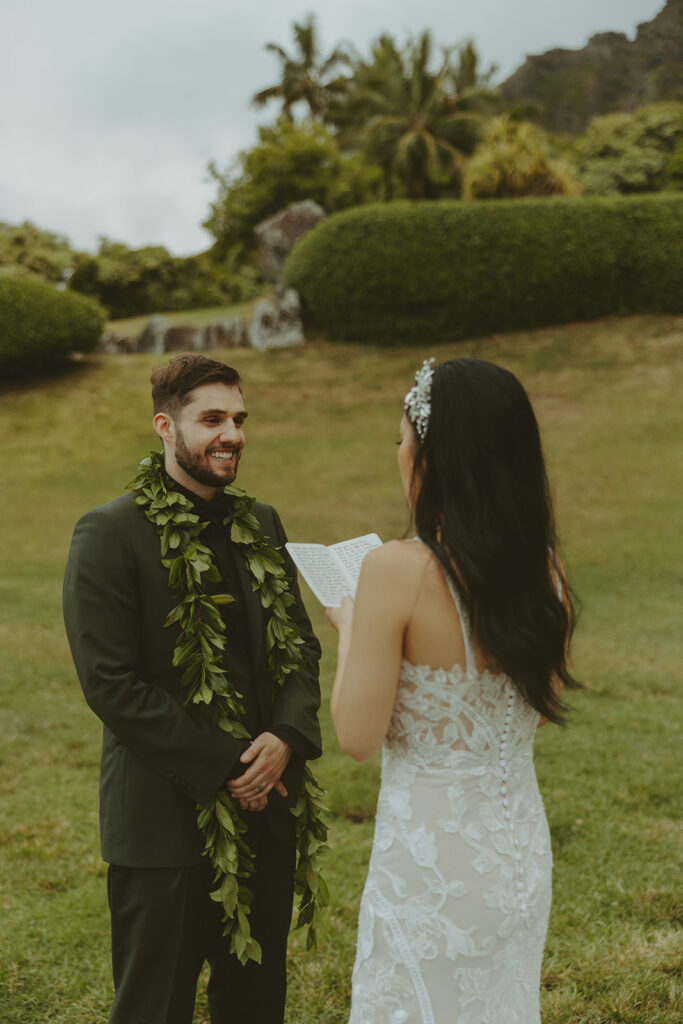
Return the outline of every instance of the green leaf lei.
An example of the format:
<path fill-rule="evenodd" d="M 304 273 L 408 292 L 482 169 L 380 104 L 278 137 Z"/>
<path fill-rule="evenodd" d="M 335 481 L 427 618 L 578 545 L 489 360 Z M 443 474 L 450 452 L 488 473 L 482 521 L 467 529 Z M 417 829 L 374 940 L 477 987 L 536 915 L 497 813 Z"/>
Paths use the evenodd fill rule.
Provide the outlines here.
<path fill-rule="evenodd" d="M 164 625 L 180 627 L 172 663 L 183 670 L 184 704 L 197 704 L 203 713 L 233 737 L 250 738 L 242 722 L 244 711 L 240 696 L 228 680 L 221 664 L 225 641 L 225 624 L 216 606 L 235 600 L 229 595 L 207 595 L 202 582 L 221 580 L 210 549 L 198 538 L 208 523 L 200 521 L 189 498 L 167 486 L 162 452 L 143 459 L 129 488 L 137 494 L 136 501 L 160 536 L 162 564 L 169 570 L 169 586 L 180 597 Z M 251 511 L 255 500 L 233 485 L 224 487 L 224 492 L 235 497 L 233 509 L 223 521 L 233 542 L 241 547 L 252 581 L 252 588 L 259 591 L 263 607 L 271 610 L 266 629 L 267 666 L 277 686 L 302 663 L 300 633 L 286 609 L 294 602 L 281 553 L 267 542 L 260 523 Z M 244 965 L 248 960 L 261 961 L 261 947 L 251 932 L 249 917 L 252 894 L 245 880 L 254 872 L 253 855 L 243 837 L 246 829 L 237 804 L 226 790 L 221 790 L 206 804 L 198 806 L 198 824 L 205 839 L 205 851 L 216 872 L 212 898 L 224 906 L 224 934 L 230 938 L 230 948 Z M 319 869 L 319 856 L 326 848 L 327 827 L 323 817 L 322 791 L 307 764 L 301 792 L 295 808 L 297 851 L 294 891 L 299 898 L 299 912 L 296 927 L 308 925 L 307 948 L 316 948 L 316 930 L 320 909 L 328 903 L 328 891 Z"/>

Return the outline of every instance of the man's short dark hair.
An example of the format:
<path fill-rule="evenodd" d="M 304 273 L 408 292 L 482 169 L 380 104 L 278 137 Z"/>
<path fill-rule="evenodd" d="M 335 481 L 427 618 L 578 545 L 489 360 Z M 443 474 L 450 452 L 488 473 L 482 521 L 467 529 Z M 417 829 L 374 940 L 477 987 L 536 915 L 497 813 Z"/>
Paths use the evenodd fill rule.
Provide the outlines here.
<path fill-rule="evenodd" d="M 196 354 L 189 354 L 172 358 L 167 366 L 157 368 L 153 372 L 151 378 L 154 413 L 165 412 L 174 418 L 187 402 L 190 392 L 200 386 L 212 383 L 222 383 L 229 386 L 240 386 L 241 380 L 238 371 L 224 363 Z"/>

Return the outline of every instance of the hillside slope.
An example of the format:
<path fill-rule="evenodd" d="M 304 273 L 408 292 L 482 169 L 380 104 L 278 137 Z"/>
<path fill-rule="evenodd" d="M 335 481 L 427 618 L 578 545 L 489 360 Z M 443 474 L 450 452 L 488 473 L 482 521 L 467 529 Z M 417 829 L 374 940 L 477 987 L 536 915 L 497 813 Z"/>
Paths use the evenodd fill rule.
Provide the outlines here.
<path fill-rule="evenodd" d="M 641 105 L 663 99 L 683 99 L 683 0 L 667 0 L 662 10 L 652 21 L 639 25 L 635 39 L 631 40 L 623 33 L 609 32 L 594 35 L 581 50 L 554 49 L 540 55 L 529 56 L 523 65 L 499 87 L 507 103 L 521 105 L 530 116 L 548 130 L 577 134 L 582 132 L 592 117 L 609 112 L 632 110 Z"/>

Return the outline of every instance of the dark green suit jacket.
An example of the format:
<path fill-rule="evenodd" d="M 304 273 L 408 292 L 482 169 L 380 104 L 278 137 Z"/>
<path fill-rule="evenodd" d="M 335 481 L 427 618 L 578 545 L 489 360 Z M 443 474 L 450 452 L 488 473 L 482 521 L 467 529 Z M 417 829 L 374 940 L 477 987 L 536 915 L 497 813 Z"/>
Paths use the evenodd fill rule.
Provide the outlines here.
<path fill-rule="evenodd" d="M 162 564 L 157 530 L 134 503 L 135 495 L 129 493 L 85 514 L 75 527 L 64 583 L 64 618 L 75 665 L 88 704 L 104 723 L 100 783 L 100 820 L 103 860 L 130 867 L 174 867 L 201 863 L 203 842 L 196 823 L 196 804 L 207 801 L 221 788 L 244 746 L 206 718 L 193 706 L 182 706 L 181 671 L 171 666 L 178 627 L 164 627 L 165 619 L 177 600 L 168 586 L 168 571 Z M 321 652 L 298 592 L 295 568 L 283 547 L 296 601 L 289 611 L 304 638 L 302 667 L 277 688 L 268 674 L 265 645 L 265 614 L 257 591 L 254 595 L 242 556 L 236 557 L 247 617 L 254 688 L 262 731 L 282 727 L 297 730 L 307 757 L 320 756 L 318 661 Z M 280 548 L 287 538 L 274 508 L 257 503 L 253 510 L 270 542 Z M 265 814 L 276 834 L 290 831 L 292 817 L 286 802 L 272 791 Z M 294 754 L 283 778 L 292 803 L 300 784 L 304 761 Z"/>

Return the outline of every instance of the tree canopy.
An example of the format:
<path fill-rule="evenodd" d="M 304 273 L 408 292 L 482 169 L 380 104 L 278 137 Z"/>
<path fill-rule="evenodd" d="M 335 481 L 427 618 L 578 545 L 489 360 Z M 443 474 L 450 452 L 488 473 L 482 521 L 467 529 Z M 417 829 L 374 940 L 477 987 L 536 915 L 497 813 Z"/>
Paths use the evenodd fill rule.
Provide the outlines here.
<path fill-rule="evenodd" d="M 236 249 L 243 255 L 254 247 L 253 232 L 258 223 L 295 201 L 311 198 L 331 213 L 379 197 L 380 171 L 370 166 L 363 154 L 341 155 L 335 140 L 327 128 L 312 122 L 297 126 L 284 118 L 272 126 L 259 128 L 259 143 L 250 150 L 243 152 L 232 169 L 224 173 L 211 164 L 210 171 L 218 185 L 218 194 L 205 225 L 215 239 L 217 251 L 223 254 Z"/>
<path fill-rule="evenodd" d="M 27 220 L 18 225 L 11 225 L 0 221 L 0 275 L 11 273 L 31 276 L 55 283 L 61 283 L 67 280 L 73 268 L 77 254 L 71 247 L 67 238 L 59 234 L 40 229 Z"/>
<path fill-rule="evenodd" d="M 599 116 L 592 121 L 585 134 L 576 141 L 574 151 L 582 183 L 586 194 L 602 195 L 658 191 L 672 180 L 668 167 L 678 144 L 683 140 L 683 102 L 663 102 L 643 106 L 631 113 L 618 113 Z"/>

